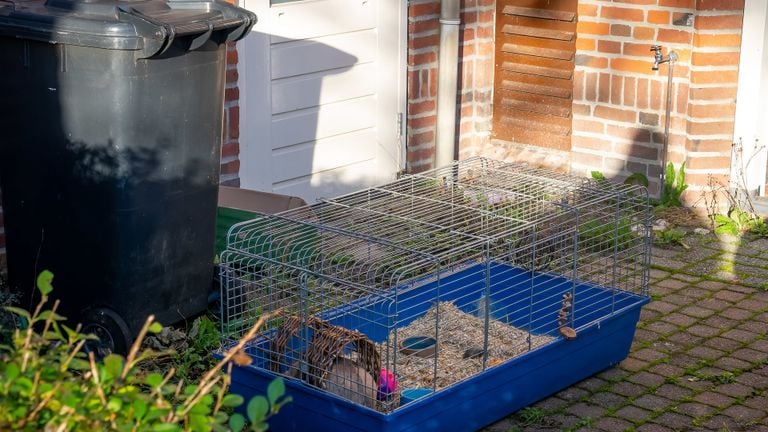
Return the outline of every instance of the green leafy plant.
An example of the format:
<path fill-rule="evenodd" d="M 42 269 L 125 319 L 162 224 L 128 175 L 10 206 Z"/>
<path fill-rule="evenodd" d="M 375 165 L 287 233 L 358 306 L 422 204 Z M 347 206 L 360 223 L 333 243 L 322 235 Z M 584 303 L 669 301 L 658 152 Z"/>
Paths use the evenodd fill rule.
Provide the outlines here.
<path fill-rule="evenodd" d="M 522 409 L 515 416 L 523 423 L 527 426 L 531 425 L 542 424 L 546 417 L 546 413 L 542 408 L 529 406 Z"/>
<path fill-rule="evenodd" d="M 686 234 L 685 230 L 674 228 L 667 228 L 669 229 L 660 230 L 655 232 L 654 242 L 659 245 L 677 245 L 681 246 L 686 249 L 691 248 L 687 244 L 683 242 L 683 239 Z"/>
<path fill-rule="evenodd" d="M 679 170 L 676 172 L 673 164 L 671 162 L 667 165 L 664 180 L 664 186 L 659 204 L 664 207 L 678 207 L 682 206 L 681 197 L 683 193 L 689 186 L 685 183 L 685 163 L 681 164 Z"/>
<path fill-rule="evenodd" d="M 98 363 L 93 352 L 84 351 L 87 341 L 96 338 L 64 325 L 64 318 L 56 313 L 60 301 L 55 301 L 50 309 L 44 309 L 53 288 L 53 274 L 45 270 L 37 277 L 37 286 L 42 298 L 32 313 L 20 308 L 6 305 L 5 310 L 24 319 L 28 326 L 14 329 L 11 342 L 0 347 L 0 430 L 52 430 L 61 431 L 84 430 L 147 431 L 240 431 L 246 428 L 246 418 L 241 414 L 229 414 L 231 410 L 243 404 L 242 396 L 227 393 L 232 363 L 244 365 L 250 362 L 250 357 L 242 351 L 246 342 L 253 337 L 269 316 L 263 316 L 237 344 L 223 354 L 222 359 L 196 382 L 174 381 L 174 368 L 164 373 L 146 373 L 140 366 L 142 362 L 159 354 L 149 350 L 140 350 L 141 343 L 147 334 L 162 331 L 162 326 L 149 316 L 126 358 L 112 353 Z M 269 386 L 267 398 L 259 395 L 249 402 L 245 413 L 250 421 L 249 430 L 264 431 L 268 428 L 267 420 L 292 399 L 285 395 L 284 383 L 279 378 Z"/>
<path fill-rule="evenodd" d="M 749 213 L 738 208 L 735 207 L 730 209 L 726 215 L 718 214 L 712 216 L 715 225 L 714 229 L 715 233 L 720 234 L 739 235 L 749 231 L 754 224 L 754 219 Z"/>
<path fill-rule="evenodd" d="M 176 369 L 176 376 L 186 380 L 193 379 L 200 376 L 206 371 L 215 365 L 215 358 L 209 354 L 219 347 L 221 339 L 221 334 L 219 329 L 219 325 L 206 316 L 201 316 L 194 321 L 188 334 L 188 338 L 190 345 L 185 349 L 179 352 L 174 355 L 172 364 Z"/>

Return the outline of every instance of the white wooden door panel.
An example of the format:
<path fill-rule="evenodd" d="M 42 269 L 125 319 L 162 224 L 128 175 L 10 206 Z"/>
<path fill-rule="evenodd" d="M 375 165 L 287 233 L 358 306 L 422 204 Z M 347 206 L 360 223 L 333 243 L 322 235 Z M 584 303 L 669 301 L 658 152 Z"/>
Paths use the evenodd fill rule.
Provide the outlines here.
<path fill-rule="evenodd" d="M 361 31 L 308 40 L 289 42 L 275 46 L 272 50 L 271 76 L 276 79 L 326 70 L 349 67 L 357 63 L 363 63 L 375 61 L 377 37 L 375 30 L 370 29 Z"/>
<path fill-rule="evenodd" d="M 375 127 L 376 101 L 374 95 L 325 105 L 296 113 L 290 113 L 282 117 L 275 116 L 272 126 L 272 149 L 276 149 L 358 130 Z M 344 118 L 344 122 L 337 121 Z"/>

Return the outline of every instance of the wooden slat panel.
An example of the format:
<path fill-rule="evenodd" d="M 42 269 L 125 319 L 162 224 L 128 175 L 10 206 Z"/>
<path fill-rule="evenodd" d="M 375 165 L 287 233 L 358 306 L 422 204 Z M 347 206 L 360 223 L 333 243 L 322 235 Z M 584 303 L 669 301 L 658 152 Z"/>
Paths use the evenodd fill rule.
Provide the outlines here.
<path fill-rule="evenodd" d="M 354 64 L 365 63 L 375 61 L 377 38 L 375 30 L 362 30 L 364 31 L 353 32 L 307 40 L 295 41 L 279 44 L 273 44 L 271 48 L 271 79 L 276 79 L 334 69 L 353 66 Z"/>
<path fill-rule="evenodd" d="M 569 41 L 573 40 L 575 32 L 545 29 L 525 26 L 517 25 L 504 25 L 502 28 L 502 33 L 511 34 L 541 38 Z"/>
<path fill-rule="evenodd" d="M 501 140 L 562 150 L 569 150 L 572 125 L 573 72 L 574 68 L 577 0 L 497 0 L 495 89 L 494 100 L 493 138 Z"/>
<path fill-rule="evenodd" d="M 501 68 L 509 71 L 526 74 L 536 75 L 553 78 L 564 79 L 572 79 L 572 71 L 565 69 L 551 68 L 531 65 L 508 62 L 502 62 Z"/>
<path fill-rule="evenodd" d="M 369 78 L 376 75 L 376 62 L 367 64 L 357 65 L 347 70 L 340 70 L 306 75 L 273 81 L 272 96 L 272 114 L 276 114 L 303 109 L 324 104 L 375 94 L 375 80 Z"/>
<path fill-rule="evenodd" d="M 508 15 L 513 15 L 537 18 L 572 22 L 576 16 L 574 12 L 551 10 L 536 8 L 530 8 L 507 5 L 503 9 L 503 14 Z"/>

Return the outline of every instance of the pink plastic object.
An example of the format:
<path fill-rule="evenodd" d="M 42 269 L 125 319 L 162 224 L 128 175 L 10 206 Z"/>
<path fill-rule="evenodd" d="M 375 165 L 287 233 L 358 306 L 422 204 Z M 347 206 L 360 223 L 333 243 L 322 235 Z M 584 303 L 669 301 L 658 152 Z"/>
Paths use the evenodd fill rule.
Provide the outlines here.
<path fill-rule="evenodd" d="M 397 379 L 392 372 L 388 371 L 386 368 L 382 368 L 378 387 L 377 400 L 384 401 L 388 400 L 391 395 L 397 392 L 398 388 L 398 383 Z"/>

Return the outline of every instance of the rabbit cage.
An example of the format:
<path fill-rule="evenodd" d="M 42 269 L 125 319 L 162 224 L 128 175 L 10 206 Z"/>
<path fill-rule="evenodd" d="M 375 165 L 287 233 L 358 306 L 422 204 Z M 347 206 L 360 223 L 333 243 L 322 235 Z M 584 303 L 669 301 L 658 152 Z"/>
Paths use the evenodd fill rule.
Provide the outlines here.
<path fill-rule="evenodd" d="M 270 317 L 246 349 L 253 363 L 233 370 L 232 391 L 248 397 L 262 393 L 276 376 L 286 377 L 287 392 L 294 400 L 269 421 L 276 430 L 351 430 L 372 431 L 475 430 L 623 360 L 628 354 L 642 305 L 648 302 L 648 271 L 650 240 L 650 211 L 647 191 L 641 186 L 616 185 L 478 157 L 424 173 L 405 176 L 390 183 L 273 215 L 263 215 L 231 227 L 220 261 L 222 288 L 222 329 L 226 348 L 243 336 L 263 313 Z"/>

